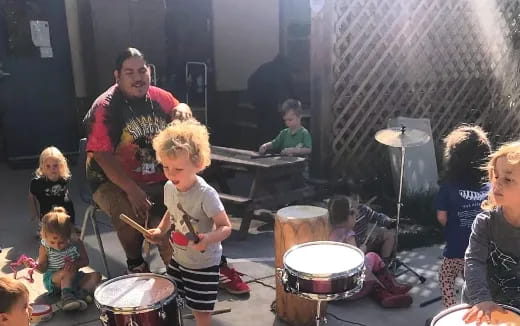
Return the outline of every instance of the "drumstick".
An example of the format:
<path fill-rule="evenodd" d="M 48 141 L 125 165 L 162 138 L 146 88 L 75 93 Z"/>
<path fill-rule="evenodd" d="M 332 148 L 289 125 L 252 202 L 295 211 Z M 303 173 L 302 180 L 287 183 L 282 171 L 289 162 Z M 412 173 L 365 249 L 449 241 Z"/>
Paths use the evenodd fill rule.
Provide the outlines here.
<path fill-rule="evenodd" d="M 367 244 L 369 239 L 377 226 L 377 224 L 376 222 L 369 232 L 366 237 L 364 243 L 363 241 L 363 245 L 367 246 L 365 245 Z"/>
<path fill-rule="evenodd" d="M 147 241 L 145 241 L 143 245 L 144 249 L 143 249 L 147 260 L 149 260 L 150 256 L 150 252 L 151 248 L 150 243 Z M 148 229 L 148 226 L 149 214 L 147 211 L 145 221 L 145 229 Z"/>
<path fill-rule="evenodd" d="M 365 280 L 373 280 L 377 282 L 382 288 L 387 289 L 387 286 L 386 286 L 376 277 L 372 271 L 368 270 L 367 269 L 365 275 L 367 276 Z M 368 275 L 369 275 L 373 276 L 369 278 Z"/>
<path fill-rule="evenodd" d="M 377 225 L 377 221 L 367 235 L 363 244 L 364 245 L 366 246 L 371 235 L 374 231 Z M 378 198 L 376 197 L 378 196 L 374 196 L 366 202 L 365 205 L 369 205 Z"/>
<path fill-rule="evenodd" d="M 231 312 L 231 308 L 225 308 L 223 309 L 211 311 L 211 315 L 215 315 L 220 314 Z M 194 315 L 192 314 L 187 314 L 182 316 L 184 320 L 185 319 L 194 319 Z"/>
<path fill-rule="evenodd" d="M 144 235 L 150 235 L 147 229 L 146 229 L 129 217 L 124 214 L 120 214 L 120 219 L 124 222 L 128 224 L 130 226 Z"/>
<path fill-rule="evenodd" d="M 365 205 L 369 206 L 371 203 L 377 199 L 377 196 L 374 196 L 368 200 L 365 204 Z"/>

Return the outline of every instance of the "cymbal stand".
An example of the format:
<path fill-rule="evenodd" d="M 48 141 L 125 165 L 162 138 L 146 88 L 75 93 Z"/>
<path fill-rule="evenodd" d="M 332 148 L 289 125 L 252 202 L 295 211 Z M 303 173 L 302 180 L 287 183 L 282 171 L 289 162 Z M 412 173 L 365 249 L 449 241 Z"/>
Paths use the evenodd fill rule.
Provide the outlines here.
<path fill-rule="evenodd" d="M 410 272 L 416 276 L 420 280 L 421 284 L 427 279 L 415 271 L 409 266 L 397 258 L 398 240 L 399 235 L 400 215 L 402 205 L 402 194 L 404 174 L 404 169 L 405 157 L 406 149 L 404 145 L 401 145 L 401 158 L 400 175 L 398 195 L 396 223 L 396 230 L 395 239 L 394 250 L 396 254 L 393 258 L 389 265 L 389 269 L 390 269 L 395 277 L 399 276 L 407 272 Z M 401 125 L 401 137 L 404 137 L 406 130 L 406 126 Z M 402 266 L 407 270 L 399 273 L 398 274 L 397 269 Z"/>

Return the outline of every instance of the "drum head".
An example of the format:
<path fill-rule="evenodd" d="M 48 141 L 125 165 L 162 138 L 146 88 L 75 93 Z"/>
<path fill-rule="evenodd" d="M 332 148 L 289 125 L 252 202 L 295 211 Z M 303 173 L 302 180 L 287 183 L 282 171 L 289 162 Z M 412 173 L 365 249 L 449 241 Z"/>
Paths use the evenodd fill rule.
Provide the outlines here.
<path fill-rule="evenodd" d="M 475 326 L 476 322 L 465 323 L 462 318 L 466 312 L 470 309 L 470 305 L 462 304 L 450 308 L 438 314 L 432 321 L 431 326 Z M 491 316 L 493 322 L 490 324 L 484 322 L 481 326 L 520 326 L 520 311 L 510 306 L 501 305 L 506 311 L 505 313 L 493 312 Z"/>
<path fill-rule="evenodd" d="M 176 287 L 173 281 L 165 276 L 148 273 L 137 274 L 121 276 L 106 282 L 97 288 L 94 295 L 97 304 L 106 308 L 116 310 L 120 309 L 127 310 L 131 309 L 137 311 L 147 309 L 156 305 L 161 305 L 170 299 L 176 292 Z"/>
<path fill-rule="evenodd" d="M 313 206 L 299 205 L 294 206 L 289 206 L 281 209 L 277 211 L 277 215 L 282 218 L 289 219 L 303 219 L 314 218 L 324 216 L 328 214 L 327 209 L 319 207 Z"/>
<path fill-rule="evenodd" d="M 357 248 L 350 245 L 337 242 L 325 241 L 318 241 L 301 244 L 293 247 L 286 252 L 283 259 L 284 265 L 294 272 L 301 273 L 318 277 L 330 277 L 334 275 L 343 275 L 358 271 L 364 266 L 364 254 Z"/>

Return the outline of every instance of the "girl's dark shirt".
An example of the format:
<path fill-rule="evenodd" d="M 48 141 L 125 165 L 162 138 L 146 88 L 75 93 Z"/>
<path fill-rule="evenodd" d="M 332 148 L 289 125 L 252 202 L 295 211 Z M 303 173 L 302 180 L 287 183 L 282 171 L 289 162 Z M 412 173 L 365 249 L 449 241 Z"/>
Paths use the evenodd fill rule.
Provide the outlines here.
<path fill-rule="evenodd" d="M 31 180 L 30 189 L 30 193 L 38 199 L 40 211 L 40 219 L 54 207 L 63 207 L 71 217 L 71 221 L 74 222 L 74 217 L 75 215 L 73 203 L 70 197 L 68 186 L 70 179 L 65 179 L 61 178 L 56 181 L 52 181 L 43 176 L 36 176 Z"/>

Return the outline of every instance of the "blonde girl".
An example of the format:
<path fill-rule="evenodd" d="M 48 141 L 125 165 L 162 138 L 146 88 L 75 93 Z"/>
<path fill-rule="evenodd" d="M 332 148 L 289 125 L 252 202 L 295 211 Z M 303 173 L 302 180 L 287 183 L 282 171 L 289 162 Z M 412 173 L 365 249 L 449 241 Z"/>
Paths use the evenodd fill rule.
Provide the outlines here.
<path fill-rule="evenodd" d="M 75 215 L 73 203 L 70 197 L 68 185 L 71 179 L 71 174 L 65 157 L 59 149 L 53 146 L 44 149 L 40 155 L 38 168 L 35 171 L 35 176 L 31 181 L 29 194 L 30 204 L 34 218 L 40 221 L 42 217 L 54 207 L 63 207 L 67 211 L 73 225 L 75 221 Z"/>
<path fill-rule="evenodd" d="M 78 270 L 81 268 L 89 265 L 89 260 L 83 242 L 78 239 L 72 239 L 73 227 L 67 214 L 64 208 L 60 207 L 55 207 L 42 218 L 41 242 L 39 253 L 37 270 L 44 274 L 43 279 L 44 285 L 49 294 L 61 294 L 63 310 L 83 310 L 88 307 L 84 299 L 91 294 L 101 279 L 101 274 L 96 272 L 86 273 Z"/>
<path fill-rule="evenodd" d="M 473 224 L 468 248 L 465 255 L 465 282 L 463 290 L 463 300 L 474 306 L 464 315 L 464 320 L 468 323 L 476 320 L 478 324 L 485 322 L 491 323 L 493 312 L 503 310 L 498 304 L 504 304 L 520 309 L 520 164 L 520 141 L 504 144 L 491 155 L 487 168 L 491 189 L 487 198 L 481 206 L 485 211 L 477 216 Z"/>

